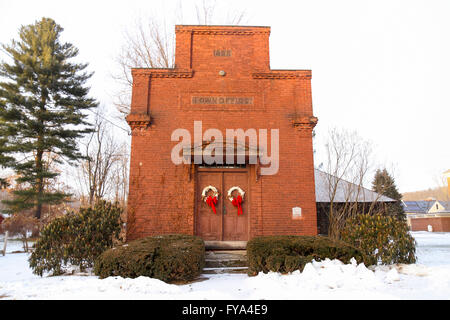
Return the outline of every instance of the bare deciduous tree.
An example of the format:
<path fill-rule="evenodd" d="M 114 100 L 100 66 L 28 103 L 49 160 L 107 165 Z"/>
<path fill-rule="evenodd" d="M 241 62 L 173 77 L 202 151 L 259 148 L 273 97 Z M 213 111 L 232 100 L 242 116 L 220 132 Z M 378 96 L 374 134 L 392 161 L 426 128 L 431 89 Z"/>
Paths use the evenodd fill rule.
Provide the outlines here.
<path fill-rule="evenodd" d="M 81 142 L 84 155 L 86 159 L 81 161 L 77 172 L 80 194 L 83 203 L 92 206 L 100 199 L 108 199 L 117 201 L 124 206 L 126 201 L 128 182 L 128 147 L 125 142 L 118 141 L 114 136 L 111 126 L 99 112 L 94 121 L 94 125 L 95 131 L 87 136 L 83 142 Z"/>
<path fill-rule="evenodd" d="M 328 140 L 325 146 L 326 156 L 326 162 L 325 167 L 328 191 L 327 191 L 330 201 L 327 208 L 327 213 L 329 221 L 328 235 L 334 239 L 338 239 L 347 219 L 354 216 L 359 213 L 373 214 L 378 212 L 384 208 L 380 205 L 379 201 L 382 196 L 382 192 L 378 193 L 376 198 L 368 197 L 367 190 L 363 187 L 368 181 L 368 173 L 372 167 L 372 143 L 363 139 L 355 132 L 351 132 L 344 130 L 334 128 L 329 131 Z"/>
<path fill-rule="evenodd" d="M 14 214 L 4 220 L 0 226 L 0 233 L 4 232 L 8 232 L 9 236 L 18 236 L 21 238 L 25 252 L 29 252 L 28 240 L 31 234 L 37 233 L 39 229 L 39 220 L 34 217 L 34 212 L 27 210 L 29 211 Z"/>
<path fill-rule="evenodd" d="M 126 207 L 128 194 L 129 176 L 129 148 L 126 143 L 122 143 L 117 151 L 120 156 L 117 160 L 116 164 L 114 167 L 112 174 L 113 187 L 112 192 L 115 201 L 119 202 L 120 205 L 125 209 Z"/>
<path fill-rule="evenodd" d="M 132 30 L 125 31 L 124 36 L 124 43 L 119 54 L 116 59 L 116 62 L 120 71 L 112 76 L 119 83 L 119 89 L 114 95 L 114 103 L 118 111 L 123 115 L 128 114 L 130 109 L 132 81 L 131 72 L 131 68 L 172 68 L 174 65 L 174 35 L 166 31 L 165 27 L 165 23 L 161 23 L 154 19 L 149 19 L 145 22 L 141 19 L 136 21 Z"/>
<path fill-rule="evenodd" d="M 434 177 L 435 182 L 437 187 L 433 190 L 436 190 L 434 197 L 435 199 L 445 201 L 450 201 L 450 194 L 449 190 L 447 177 L 444 173 L 440 173 Z"/>
<path fill-rule="evenodd" d="M 73 190 L 62 178 L 60 174 L 63 172 L 62 157 L 55 153 L 51 152 L 45 152 L 42 157 L 42 163 L 46 170 L 50 170 L 58 174 L 47 178 L 43 186 L 45 192 L 50 193 L 58 193 L 66 195 L 63 202 L 53 202 L 49 200 L 47 203 L 42 205 L 41 216 L 35 228 L 28 229 L 33 233 L 33 237 L 38 235 L 39 229 L 54 219 L 69 212 L 72 208 L 73 199 L 72 196 Z M 20 176 L 16 174 L 13 174 L 5 178 L 9 185 L 4 191 L 3 195 L 0 200 L 14 200 L 14 191 L 22 191 L 29 187 L 29 182 L 24 182 L 20 183 Z M 4 208 L 3 210 L 12 214 L 11 219 L 15 229 L 19 225 L 30 226 L 30 209 L 12 210 L 9 208 Z M 20 235 L 24 235 L 23 230 Z M 13 234 L 12 230 L 9 234 Z M 0 209 L 2 209 L 1 204 Z"/>

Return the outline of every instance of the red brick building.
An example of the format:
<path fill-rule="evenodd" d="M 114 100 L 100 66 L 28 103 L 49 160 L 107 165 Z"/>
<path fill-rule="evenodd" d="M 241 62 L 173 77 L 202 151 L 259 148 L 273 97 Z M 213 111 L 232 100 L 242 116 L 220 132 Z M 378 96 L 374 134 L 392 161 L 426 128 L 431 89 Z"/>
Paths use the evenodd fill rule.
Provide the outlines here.
<path fill-rule="evenodd" d="M 173 233 L 194 234 L 211 241 L 246 241 L 258 235 L 316 235 L 317 228 L 312 139 L 312 131 L 317 121 L 312 111 L 310 70 L 271 70 L 269 63 L 269 43 L 270 27 L 206 26 L 190 26 L 180 25 L 176 28 L 176 44 L 175 67 L 171 69 L 132 69 L 133 85 L 131 111 L 127 118 L 132 131 L 132 138 L 127 236 L 129 240 L 151 235 Z M 204 139 L 205 135 L 200 135 L 201 143 L 195 143 L 198 133 L 194 133 L 194 121 L 202 125 L 202 134 L 213 128 L 225 133 L 227 129 L 255 130 L 261 139 L 261 129 L 268 129 L 267 155 L 277 150 L 271 141 L 272 130 L 278 130 L 279 163 L 276 174 L 264 175 L 260 172 L 269 165 L 263 165 L 259 155 L 263 149 L 260 144 L 254 150 L 248 137 L 245 141 L 245 163 L 237 165 L 212 164 L 204 162 L 174 164 L 171 156 L 175 146 L 181 145 L 180 154 L 186 160 L 194 160 L 194 154 L 201 154 L 212 140 L 221 142 L 218 138 Z M 226 196 L 231 187 L 240 187 L 245 193 L 241 206 L 243 214 L 238 214 L 238 209 Z M 214 186 L 219 192 L 215 213 L 202 196 L 202 192 L 206 186 Z M 190 141 L 173 140 L 172 133 L 178 129 L 185 129 L 194 138 Z M 256 164 L 249 159 L 257 155 Z M 237 199 L 238 193 L 233 190 L 232 196 Z M 210 190 L 205 194 L 213 196 Z"/>

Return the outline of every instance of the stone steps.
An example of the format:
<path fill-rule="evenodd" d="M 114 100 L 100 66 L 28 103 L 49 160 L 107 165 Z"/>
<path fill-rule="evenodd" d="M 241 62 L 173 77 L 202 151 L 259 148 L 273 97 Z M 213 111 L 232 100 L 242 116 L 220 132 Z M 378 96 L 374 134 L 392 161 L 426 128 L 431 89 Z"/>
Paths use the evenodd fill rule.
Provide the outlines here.
<path fill-rule="evenodd" d="M 207 250 L 205 256 L 205 266 L 203 270 L 204 274 L 235 273 L 247 273 L 247 263 L 246 250 Z"/>
<path fill-rule="evenodd" d="M 202 273 L 205 274 L 247 274 L 248 267 L 231 267 L 229 268 L 204 268 Z"/>

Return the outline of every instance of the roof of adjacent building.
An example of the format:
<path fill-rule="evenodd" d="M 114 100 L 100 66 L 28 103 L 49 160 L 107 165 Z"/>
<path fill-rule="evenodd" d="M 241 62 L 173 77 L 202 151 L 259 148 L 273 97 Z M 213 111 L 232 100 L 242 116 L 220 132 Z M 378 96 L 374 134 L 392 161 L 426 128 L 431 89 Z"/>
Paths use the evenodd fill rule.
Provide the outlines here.
<path fill-rule="evenodd" d="M 363 187 L 358 188 L 356 184 L 340 179 L 337 186 L 336 194 L 333 200 L 335 202 L 371 202 L 375 201 L 380 202 L 395 202 L 396 200 L 383 195 Z M 316 202 L 330 202 L 330 183 L 334 176 L 315 168 L 315 182 Z"/>
<path fill-rule="evenodd" d="M 446 211 L 450 211 L 450 201 L 444 201 L 439 200 L 435 201 L 437 202 L 443 206 L 445 210 Z"/>
<path fill-rule="evenodd" d="M 436 201 L 402 201 L 402 204 L 404 208 L 405 212 L 412 213 L 427 213 L 428 211 L 435 202 Z"/>
<path fill-rule="evenodd" d="M 423 214 L 428 213 L 428 211 L 433 207 L 431 206 L 435 205 L 437 201 L 440 204 L 445 208 L 443 212 L 448 211 L 450 212 L 450 201 L 434 200 L 428 200 L 424 201 L 402 201 L 402 204 L 406 213 L 419 214 Z"/>

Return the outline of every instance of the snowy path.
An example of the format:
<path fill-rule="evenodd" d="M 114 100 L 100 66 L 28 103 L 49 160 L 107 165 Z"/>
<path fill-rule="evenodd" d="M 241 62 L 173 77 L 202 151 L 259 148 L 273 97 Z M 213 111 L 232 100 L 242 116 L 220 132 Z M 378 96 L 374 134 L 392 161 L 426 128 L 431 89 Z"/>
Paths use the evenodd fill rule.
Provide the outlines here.
<path fill-rule="evenodd" d="M 417 242 L 418 263 L 414 265 L 381 266 L 372 271 L 361 265 L 352 264 L 344 265 L 338 261 L 326 261 L 307 265 L 303 273 L 295 272 L 289 275 L 281 275 L 277 273 L 261 274 L 255 277 L 249 277 L 242 274 L 208 275 L 206 280 L 186 285 L 171 285 L 155 279 L 142 277 L 135 279 L 125 279 L 117 277 L 101 280 L 94 276 L 64 276 L 40 278 L 32 274 L 28 266 L 26 254 L 8 254 L 4 257 L 0 256 L 0 297 L 7 299 L 190 299 L 347 299 L 450 299 L 450 233 L 413 232 Z M 20 250 L 20 242 L 10 245 L 8 251 Z"/>

